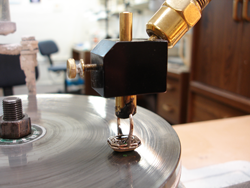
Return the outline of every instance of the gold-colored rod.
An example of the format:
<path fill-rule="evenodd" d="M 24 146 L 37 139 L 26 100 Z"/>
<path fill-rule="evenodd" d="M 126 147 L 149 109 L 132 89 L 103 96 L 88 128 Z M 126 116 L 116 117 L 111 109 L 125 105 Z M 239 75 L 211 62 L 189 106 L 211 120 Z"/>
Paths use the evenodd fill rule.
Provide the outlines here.
<path fill-rule="evenodd" d="M 154 41 L 158 39 L 160 39 L 155 35 L 154 35 L 150 36 L 151 37 L 147 40 L 151 41 Z"/>
<path fill-rule="evenodd" d="M 97 70 L 98 68 L 97 64 L 85 64 L 84 67 L 84 71 L 86 71 Z"/>
<path fill-rule="evenodd" d="M 116 114 L 118 118 L 129 118 L 129 115 L 132 114 L 134 115 L 136 112 L 136 107 L 137 103 L 136 99 L 136 95 L 132 95 L 130 96 L 126 96 L 116 97 Z M 133 20 L 132 13 L 128 12 L 124 12 L 120 13 L 120 41 L 132 41 L 132 24 Z M 129 114 L 124 114 L 124 112 L 128 113 Z"/>
<path fill-rule="evenodd" d="M 132 39 L 132 23 L 133 19 L 132 17 L 132 13 L 128 12 L 124 12 L 120 13 L 120 41 L 131 41 Z"/>

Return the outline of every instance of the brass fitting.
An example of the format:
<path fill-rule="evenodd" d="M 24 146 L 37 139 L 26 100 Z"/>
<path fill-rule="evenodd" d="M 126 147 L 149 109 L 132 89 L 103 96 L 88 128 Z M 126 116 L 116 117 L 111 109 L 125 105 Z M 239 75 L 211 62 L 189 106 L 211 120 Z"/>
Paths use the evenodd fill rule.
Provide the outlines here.
<path fill-rule="evenodd" d="M 76 77 L 77 72 L 75 60 L 72 58 L 71 58 L 67 60 L 67 74 L 68 78 L 72 79 Z"/>
<path fill-rule="evenodd" d="M 85 64 L 83 59 L 80 59 L 80 63 L 76 65 L 75 60 L 72 58 L 71 58 L 67 60 L 67 74 L 68 78 L 72 79 L 75 78 L 77 74 L 81 74 L 80 75 L 83 79 L 84 75 L 84 71 L 98 70 L 99 67 L 95 64 Z"/>
<path fill-rule="evenodd" d="M 159 9 L 148 22 L 146 25 L 146 29 L 147 33 L 150 37 L 150 40 L 154 40 L 155 37 L 166 40 L 169 42 L 167 47 L 171 48 L 177 43 L 182 36 L 198 22 L 201 17 L 201 12 L 208 4 L 212 0 L 166 0 Z"/>

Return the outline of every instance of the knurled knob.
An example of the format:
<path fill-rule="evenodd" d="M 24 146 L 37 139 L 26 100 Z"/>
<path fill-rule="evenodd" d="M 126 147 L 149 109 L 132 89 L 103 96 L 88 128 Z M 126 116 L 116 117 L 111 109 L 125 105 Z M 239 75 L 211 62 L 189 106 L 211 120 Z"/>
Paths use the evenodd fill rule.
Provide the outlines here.
<path fill-rule="evenodd" d="M 73 79 L 71 78 L 75 78 L 77 73 L 75 60 L 71 58 L 67 60 L 67 74 L 68 78 Z"/>

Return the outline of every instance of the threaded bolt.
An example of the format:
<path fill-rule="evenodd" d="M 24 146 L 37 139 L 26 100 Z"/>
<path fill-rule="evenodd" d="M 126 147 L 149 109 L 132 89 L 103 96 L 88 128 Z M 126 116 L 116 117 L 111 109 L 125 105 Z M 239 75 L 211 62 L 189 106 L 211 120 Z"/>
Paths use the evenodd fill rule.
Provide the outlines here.
<path fill-rule="evenodd" d="M 3 104 L 2 102 L 3 108 L 3 120 L 6 121 L 14 121 L 21 120 L 24 116 L 22 108 L 22 102 L 20 98 L 16 97 L 10 97 L 3 99 Z"/>
<path fill-rule="evenodd" d="M 197 0 L 197 1 L 200 6 L 202 10 L 208 5 L 211 0 Z"/>

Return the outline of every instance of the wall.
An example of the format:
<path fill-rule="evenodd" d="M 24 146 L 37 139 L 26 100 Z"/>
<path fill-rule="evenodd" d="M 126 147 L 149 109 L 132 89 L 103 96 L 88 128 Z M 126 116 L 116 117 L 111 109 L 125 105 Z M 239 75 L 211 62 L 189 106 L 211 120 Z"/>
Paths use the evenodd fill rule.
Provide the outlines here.
<path fill-rule="evenodd" d="M 133 38 L 148 38 L 148 36 L 146 32 L 146 24 L 151 17 L 153 16 L 153 12 L 149 11 L 150 10 L 145 10 L 139 13 L 136 11 L 131 10 L 132 13 L 133 11 Z M 109 23 L 110 26 L 109 33 L 112 37 L 117 37 L 119 33 L 119 17 L 117 16 L 112 16 Z M 105 29 L 104 25 L 104 22 L 102 22 L 103 24 L 101 28 Z"/>
<path fill-rule="evenodd" d="M 11 21 L 16 22 L 17 28 L 16 32 L 7 36 L 0 36 L 0 44 L 9 43 L 18 43 L 21 41 L 21 37 L 25 35 L 34 35 L 38 41 L 53 39 L 57 44 L 60 52 L 52 56 L 53 60 L 64 61 L 70 57 L 71 57 L 71 48 L 77 43 L 81 43 L 87 41 L 91 43 L 93 41 L 93 37 L 97 36 L 100 40 L 106 37 L 105 21 L 96 21 L 101 12 L 103 13 L 104 7 L 100 4 L 99 0 L 43 0 L 39 3 L 32 3 L 28 0 L 9 0 L 10 6 Z M 140 13 L 134 12 L 133 35 L 134 38 L 146 38 L 147 36 L 145 29 L 145 24 L 153 14 L 153 12 L 147 10 Z M 117 16 L 112 16 L 109 23 L 110 28 L 109 33 L 113 38 L 117 38 L 119 31 L 119 20 Z M 38 55 L 38 61 L 45 61 L 46 59 L 39 54 Z"/>
<path fill-rule="evenodd" d="M 38 41 L 52 39 L 58 44 L 60 52 L 53 56 L 53 59 L 58 60 L 64 60 L 71 56 L 71 50 L 72 46 L 76 43 L 85 41 L 90 39 L 93 33 L 97 31 L 99 27 L 98 24 L 93 17 L 93 12 L 98 11 L 100 8 L 98 0 L 88 0 L 90 1 L 82 0 L 41 0 L 41 3 L 30 3 L 29 0 L 16 0 L 14 1 L 10 0 L 10 6 L 11 20 L 16 23 L 17 28 L 16 32 L 7 36 L 0 36 L 0 43 L 19 43 L 21 40 L 21 36 L 28 35 L 34 35 Z M 39 53 L 38 60 L 43 60 L 43 58 Z"/>

